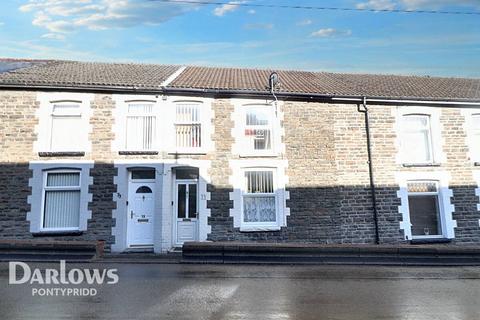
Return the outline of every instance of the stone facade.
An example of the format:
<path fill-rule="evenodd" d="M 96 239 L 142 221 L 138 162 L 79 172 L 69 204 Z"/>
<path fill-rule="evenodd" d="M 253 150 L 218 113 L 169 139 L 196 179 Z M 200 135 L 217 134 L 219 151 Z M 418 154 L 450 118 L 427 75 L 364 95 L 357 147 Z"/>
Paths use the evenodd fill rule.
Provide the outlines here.
<path fill-rule="evenodd" d="M 242 232 L 235 227 L 230 212 L 234 205 L 230 197 L 233 188 L 229 181 L 232 171 L 229 161 L 243 158 L 231 151 L 236 138 L 232 136 L 234 105 L 230 99 L 217 99 L 212 102 L 214 132 L 211 138 L 215 146 L 213 151 L 195 155 L 175 155 L 162 152 L 156 155 L 120 155 L 112 150 L 115 101 L 110 94 L 96 94 L 91 104 L 92 114 L 90 121 L 93 129 L 89 137 L 92 149 L 83 156 L 65 157 L 41 157 L 32 150 L 36 139 L 35 126 L 39 123 L 35 113 L 39 106 L 35 91 L 1 91 L 0 96 L 0 150 L 0 238 L 33 238 L 25 215 L 30 209 L 27 200 L 31 194 L 29 162 L 43 160 L 94 160 L 94 167 L 89 171 L 94 183 L 88 187 L 93 199 L 88 208 L 93 212 L 87 230 L 78 235 L 41 235 L 38 239 L 81 240 L 105 240 L 108 246 L 115 242 L 112 230 L 116 223 L 111 214 L 116 207 L 114 196 L 118 188 L 113 180 L 116 175 L 115 160 L 136 160 L 172 161 L 184 158 L 211 161 L 208 207 L 211 213 L 207 223 L 212 227 L 207 240 L 225 241 L 303 242 L 310 243 L 374 243 L 375 233 L 369 176 L 364 114 L 359 112 L 356 105 L 285 101 L 281 106 L 284 151 L 271 159 L 289 161 L 285 173 L 288 178 L 286 189 L 290 195 L 286 205 L 290 210 L 286 225 L 278 231 Z M 480 244 L 480 213 L 476 207 L 480 201 L 474 190 L 479 187 L 473 177 L 474 165 L 468 158 L 468 149 L 464 125 L 465 119 L 459 109 L 441 108 L 441 132 L 446 161 L 434 167 L 406 167 L 396 162 L 398 150 L 396 126 L 396 106 L 369 106 L 375 184 L 377 188 L 378 227 L 381 244 L 404 242 L 404 234 L 400 227 L 403 215 L 399 212 L 400 200 L 397 193 L 399 188 L 395 178 L 395 172 L 411 172 L 448 171 L 451 176 L 450 187 L 453 192 L 451 201 L 454 206 L 453 218 L 457 223 L 454 244 Z"/>

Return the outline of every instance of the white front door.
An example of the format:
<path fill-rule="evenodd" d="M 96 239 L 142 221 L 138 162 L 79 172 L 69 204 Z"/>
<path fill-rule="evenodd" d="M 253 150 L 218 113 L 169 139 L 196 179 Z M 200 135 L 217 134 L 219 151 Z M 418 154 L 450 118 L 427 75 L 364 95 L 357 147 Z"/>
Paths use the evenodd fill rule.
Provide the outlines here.
<path fill-rule="evenodd" d="M 175 188 L 176 199 L 175 208 L 175 219 L 176 223 L 175 228 L 176 240 L 176 244 L 180 245 L 187 241 L 194 241 L 198 240 L 198 228 L 197 224 L 198 218 L 198 189 L 196 180 L 177 180 Z"/>
<path fill-rule="evenodd" d="M 131 181 L 129 184 L 129 190 L 127 212 L 127 243 L 129 247 L 134 247 L 153 246 L 153 226 L 155 202 L 155 182 L 141 182 Z"/>

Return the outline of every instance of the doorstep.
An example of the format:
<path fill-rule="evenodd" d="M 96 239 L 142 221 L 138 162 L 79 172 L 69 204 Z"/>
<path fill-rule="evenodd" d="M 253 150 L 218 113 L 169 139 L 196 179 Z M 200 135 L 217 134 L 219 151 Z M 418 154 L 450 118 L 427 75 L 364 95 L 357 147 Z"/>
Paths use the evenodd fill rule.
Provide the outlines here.
<path fill-rule="evenodd" d="M 347 244 L 331 245 L 288 243 L 249 243 L 227 242 L 188 242 L 183 245 L 182 256 L 182 263 L 208 263 L 231 264 L 318 264 L 341 265 L 384 265 L 407 266 L 451 266 L 480 265 L 480 246 L 464 246 L 445 244 L 417 245 L 402 244 L 398 245 L 355 245 Z"/>

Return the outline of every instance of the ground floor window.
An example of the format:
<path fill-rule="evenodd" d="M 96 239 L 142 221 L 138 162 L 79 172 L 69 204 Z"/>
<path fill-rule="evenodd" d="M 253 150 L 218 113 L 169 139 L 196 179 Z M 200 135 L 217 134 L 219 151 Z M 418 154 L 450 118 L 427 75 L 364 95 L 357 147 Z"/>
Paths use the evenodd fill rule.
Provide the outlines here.
<path fill-rule="evenodd" d="M 270 170 L 249 170 L 244 171 L 245 181 L 245 187 L 243 197 L 243 223 L 275 223 L 277 218 L 276 213 L 276 197 L 274 187 L 274 172 Z"/>
<path fill-rule="evenodd" d="M 44 190 L 43 229 L 52 229 L 56 230 L 60 229 L 64 230 L 79 229 L 80 197 L 81 190 L 80 181 L 80 172 L 70 171 L 63 171 L 61 172 L 45 172 L 46 176 Z"/>
<path fill-rule="evenodd" d="M 409 181 L 407 184 L 409 210 L 412 236 L 415 237 L 442 236 L 442 230 L 438 191 L 438 181 Z"/>
<path fill-rule="evenodd" d="M 233 192 L 230 193 L 230 198 L 233 202 L 233 207 L 230 211 L 230 214 L 233 218 L 234 228 L 238 228 L 242 232 L 252 232 L 277 231 L 286 226 L 289 210 L 286 205 L 286 201 L 289 195 L 286 190 L 286 184 L 287 178 L 285 173 L 287 165 L 286 160 L 268 159 L 244 159 L 240 160 L 231 160 L 230 165 L 233 174 L 230 177 L 230 181 L 233 187 Z"/>
<path fill-rule="evenodd" d="M 395 174 L 399 187 L 398 195 L 401 201 L 399 208 L 399 212 L 402 216 L 400 223 L 400 229 L 403 231 L 405 240 L 432 238 L 441 238 L 450 239 L 455 238 L 455 230 L 457 224 L 453 217 L 455 206 L 450 202 L 454 192 L 449 188 L 449 183 L 451 176 L 449 172 L 443 171 L 434 171 L 432 172 L 396 172 Z"/>
<path fill-rule="evenodd" d="M 91 211 L 88 207 L 92 199 L 92 195 L 89 191 L 89 186 L 94 182 L 89 172 L 93 166 L 93 161 L 70 161 L 66 162 L 56 160 L 54 161 L 34 161 L 30 162 L 30 168 L 33 173 L 28 183 L 32 188 L 32 193 L 28 200 L 31 207 L 31 211 L 27 213 L 27 220 L 30 221 L 30 232 L 34 233 L 66 233 L 70 232 L 77 233 L 81 231 L 87 230 L 88 221 L 91 217 Z"/>

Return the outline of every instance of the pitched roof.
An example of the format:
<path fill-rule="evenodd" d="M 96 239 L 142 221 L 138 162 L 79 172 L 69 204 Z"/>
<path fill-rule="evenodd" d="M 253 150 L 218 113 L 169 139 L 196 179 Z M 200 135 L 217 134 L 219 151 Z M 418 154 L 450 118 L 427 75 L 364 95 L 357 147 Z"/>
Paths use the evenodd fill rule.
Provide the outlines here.
<path fill-rule="evenodd" d="M 32 63 L 24 67 L 8 71 L 0 74 L 0 84 L 17 84 L 27 86 L 60 86 L 73 87 L 80 86 L 132 87 L 136 87 L 154 89 L 158 89 L 166 79 L 176 71 L 180 67 L 169 65 L 139 64 L 125 63 L 105 63 L 47 60 L 42 63 Z"/>
<path fill-rule="evenodd" d="M 0 86 L 46 87 L 51 86 L 86 88 L 148 89 L 157 90 L 166 84 L 168 88 L 187 89 L 208 89 L 224 91 L 249 91 L 263 93 L 268 91 L 266 87 L 268 76 L 274 70 L 206 67 L 189 66 L 179 73 L 181 66 L 149 64 L 80 62 L 75 61 L 0 59 Z M 480 79 L 407 76 L 362 74 L 345 74 L 335 73 L 279 70 L 280 85 L 279 91 L 285 93 L 297 93 L 345 96 L 363 96 L 393 99 L 419 99 L 480 101 Z"/>

